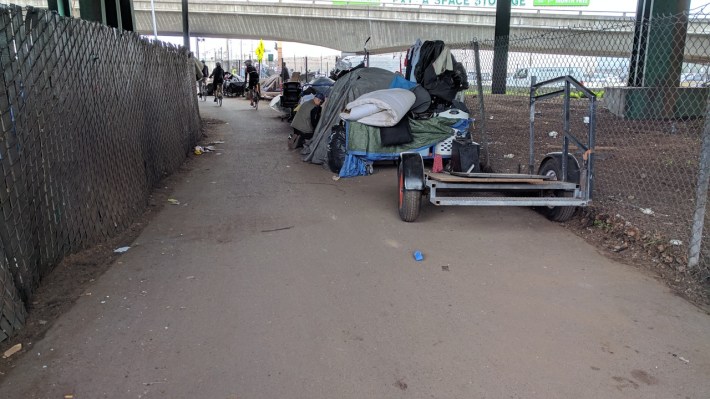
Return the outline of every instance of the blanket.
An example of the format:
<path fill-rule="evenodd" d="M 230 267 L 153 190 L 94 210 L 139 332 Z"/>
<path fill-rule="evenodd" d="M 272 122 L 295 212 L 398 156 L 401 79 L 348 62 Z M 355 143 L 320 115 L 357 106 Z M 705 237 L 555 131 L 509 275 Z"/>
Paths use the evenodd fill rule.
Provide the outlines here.
<path fill-rule="evenodd" d="M 356 121 L 363 124 L 382 127 L 390 127 L 396 125 L 407 113 L 415 102 L 416 97 L 411 91 L 399 88 L 379 90 L 364 94 L 346 105 L 346 111 L 340 114 L 341 118 L 345 120 Z"/>

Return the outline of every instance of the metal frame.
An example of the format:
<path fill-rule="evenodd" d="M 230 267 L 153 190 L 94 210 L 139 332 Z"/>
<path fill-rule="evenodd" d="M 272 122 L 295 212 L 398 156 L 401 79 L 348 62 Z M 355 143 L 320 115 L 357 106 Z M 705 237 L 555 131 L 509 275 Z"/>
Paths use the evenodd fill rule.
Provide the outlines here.
<path fill-rule="evenodd" d="M 596 95 L 571 76 L 564 76 L 536 83 L 536 78 L 532 76 L 530 92 L 530 140 L 528 172 L 533 174 L 534 162 L 534 134 L 535 106 L 537 101 L 561 95 L 564 97 L 563 102 L 563 147 L 561 163 L 562 173 L 562 181 L 567 181 L 568 169 L 569 141 L 571 140 L 583 151 L 583 160 L 580 170 L 580 187 L 585 199 L 589 202 L 592 198 L 593 180 L 593 166 L 596 123 Z M 570 95 L 572 87 L 581 91 L 589 101 L 589 112 L 588 139 L 585 145 L 570 133 Z M 564 81 L 564 89 L 549 93 L 537 94 L 538 90 L 546 86 L 553 85 Z"/>
<path fill-rule="evenodd" d="M 530 91 L 530 108 L 529 161 L 527 174 L 491 174 L 459 173 L 451 174 L 471 181 L 445 182 L 425 173 L 418 168 L 409 169 L 408 165 L 420 165 L 413 158 L 420 154 L 402 153 L 403 173 L 411 182 L 421 175 L 428 190 L 429 201 L 436 206 L 448 205 L 461 206 L 538 206 L 551 207 L 586 206 L 591 202 L 593 182 L 593 165 L 595 142 L 596 114 L 596 95 L 569 75 L 537 83 L 533 79 Z M 550 158 L 558 158 L 561 168 L 561 176 L 556 180 L 549 180 L 548 176 L 536 175 L 534 168 L 535 108 L 536 102 L 562 95 L 564 98 L 563 102 L 564 116 L 564 131 L 562 152 L 547 154 L 543 162 Z M 584 143 L 570 133 L 570 95 L 572 88 L 580 90 L 589 101 L 589 122 L 588 141 Z M 577 165 L 570 165 L 569 145 L 572 140 L 583 152 L 582 162 Z M 553 92 L 538 94 L 541 88 L 564 83 L 564 88 Z M 563 191 L 571 196 L 548 196 L 551 191 L 558 192 Z M 477 193 L 499 193 L 494 196 L 471 196 Z M 579 172 L 579 181 L 568 181 L 575 178 L 578 166 Z M 537 181 L 528 183 L 519 181 L 526 179 L 534 179 Z M 480 181 L 484 178 L 490 178 L 491 182 Z M 519 195 L 513 196 L 504 196 L 514 192 Z M 508 184 L 505 179 L 514 179 Z"/>

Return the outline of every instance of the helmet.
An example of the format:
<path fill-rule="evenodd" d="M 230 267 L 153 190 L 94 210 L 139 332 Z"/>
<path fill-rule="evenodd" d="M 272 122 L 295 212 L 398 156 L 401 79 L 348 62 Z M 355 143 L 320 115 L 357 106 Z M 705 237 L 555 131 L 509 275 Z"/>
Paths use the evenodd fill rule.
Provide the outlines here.
<path fill-rule="evenodd" d="M 216 66 L 219 67 L 221 66 L 221 63 L 220 62 L 216 62 Z"/>
<path fill-rule="evenodd" d="M 252 61 L 250 60 L 246 60 L 245 62 L 245 66 L 246 64 L 247 66 L 252 64 Z"/>

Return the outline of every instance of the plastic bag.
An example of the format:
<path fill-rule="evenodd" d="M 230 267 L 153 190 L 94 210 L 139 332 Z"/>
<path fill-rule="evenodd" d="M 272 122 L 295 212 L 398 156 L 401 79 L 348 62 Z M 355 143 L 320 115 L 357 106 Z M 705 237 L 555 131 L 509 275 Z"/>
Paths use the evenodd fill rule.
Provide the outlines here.
<path fill-rule="evenodd" d="M 341 125 L 337 125 L 332 128 L 328 141 L 327 153 L 328 165 L 331 171 L 338 174 L 343 165 L 346 153 L 346 134 L 345 127 Z"/>

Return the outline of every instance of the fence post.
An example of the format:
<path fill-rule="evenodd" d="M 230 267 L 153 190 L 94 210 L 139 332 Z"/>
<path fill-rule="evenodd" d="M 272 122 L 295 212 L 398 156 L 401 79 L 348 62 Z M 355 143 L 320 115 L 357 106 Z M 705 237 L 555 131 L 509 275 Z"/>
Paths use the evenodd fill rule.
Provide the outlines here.
<path fill-rule="evenodd" d="M 701 149 L 699 170 L 696 191 L 696 207 L 694 213 L 690 242 L 689 253 L 688 268 L 693 268 L 698 266 L 701 252 L 703 231 L 707 200 L 708 191 L 710 180 L 710 100 L 707 100 L 704 126 L 702 134 L 702 145 Z"/>
<path fill-rule="evenodd" d="M 483 165 L 490 166 L 489 160 L 488 141 L 486 134 L 485 125 L 486 116 L 485 112 L 484 99 L 482 84 L 482 79 L 480 59 L 480 48 L 478 40 L 473 42 L 474 51 L 476 80 L 477 80 L 477 89 L 481 119 L 480 122 L 481 135 L 483 143 L 484 154 Z"/>

